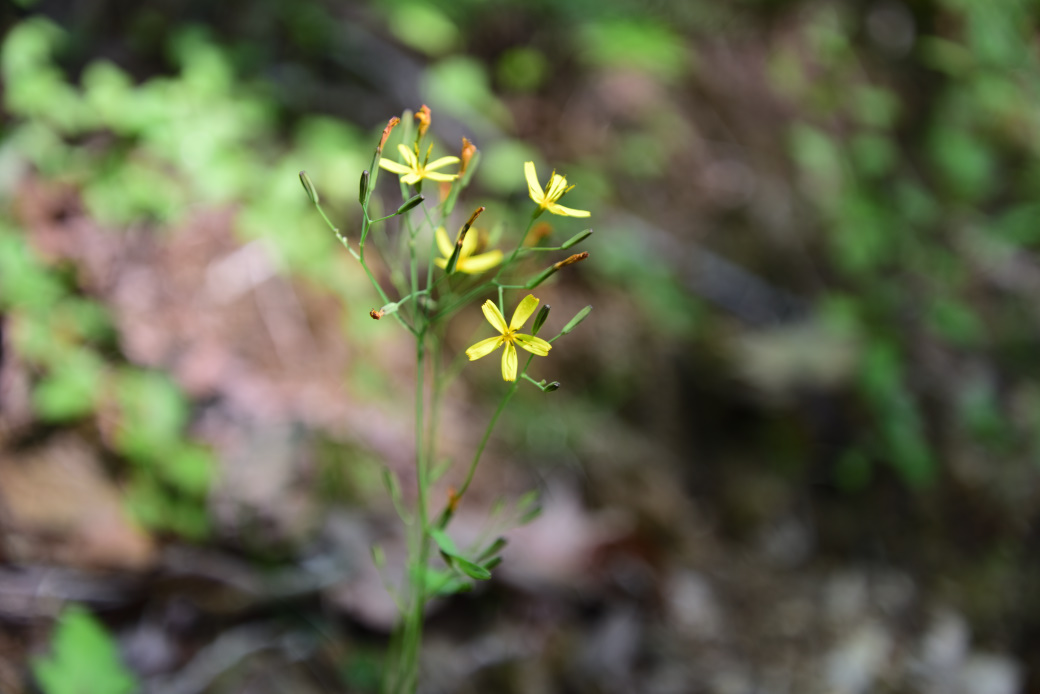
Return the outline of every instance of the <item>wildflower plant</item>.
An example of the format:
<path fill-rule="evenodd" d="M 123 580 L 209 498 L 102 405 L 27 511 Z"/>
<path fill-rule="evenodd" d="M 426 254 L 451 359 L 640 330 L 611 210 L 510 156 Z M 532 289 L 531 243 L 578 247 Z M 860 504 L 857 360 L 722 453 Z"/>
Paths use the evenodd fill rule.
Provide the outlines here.
<path fill-rule="evenodd" d="M 332 223 L 323 209 L 316 188 L 305 172 L 299 174 L 305 191 L 329 227 L 366 274 L 383 305 L 370 311 L 371 318 L 395 320 L 414 340 L 416 365 L 414 446 L 416 486 L 413 503 L 407 503 L 394 471 L 384 467 L 384 479 L 398 514 L 408 530 L 408 567 L 398 589 L 387 576 L 387 585 L 399 609 L 400 618 L 385 665 L 382 691 L 396 694 L 416 691 L 424 608 L 432 598 L 472 588 L 475 582 L 489 579 L 505 543 L 503 538 L 459 548 L 449 534 L 451 521 L 469 489 L 496 423 L 524 382 L 545 394 L 560 388 L 558 381 L 537 380 L 528 373 L 535 356 L 547 358 L 556 341 L 570 332 L 591 312 L 591 306 L 584 308 L 548 340 L 539 336 L 551 312 L 532 292 L 561 269 L 588 258 L 586 251 L 547 264 L 542 258 L 580 245 L 593 231 L 584 229 L 559 246 L 543 245 L 544 237 L 531 233 L 536 219 L 545 211 L 566 217 L 588 217 L 590 212 L 563 207 L 558 201 L 572 188 L 563 176 L 553 173 L 544 189 L 539 185 L 533 162 L 527 162 L 523 171 L 535 209 L 505 234 L 507 251 L 488 247 L 474 225 L 486 207 L 478 205 L 469 216 L 452 214 L 479 163 L 479 150 L 465 137 L 459 156 L 435 154 L 436 145 L 427 138 L 433 117 L 425 105 L 414 115 L 391 118 L 382 134 L 368 170 L 361 173 L 359 200 L 362 210 L 359 233 L 353 240 Z M 436 465 L 441 399 L 460 366 L 488 355 L 501 347 L 502 396 L 464 470 L 451 471 L 451 462 Z M 477 339 L 466 351 L 448 349 L 445 339 L 453 317 L 475 313 L 478 305 L 497 335 Z M 392 214 L 373 216 L 380 200 L 376 184 L 381 170 L 398 176 L 400 200 Z M 389 279 L 380 281 L 369 262 L 368 244 L 377 235 L 387 237 L 382 258 Z M 534 495 L 527 495 L 515 504 L 514 521 L 527 522 L 538 514 Z M 403 141 L 395 148 L 398 158 L 383 156 L 392 132 L 400 124 Z M 434 484 L 455 474 L 459 479 L 435 499 Z M 372 556 L 381 572 L 386 569 L 382 550 L 375 547 Z M 464 219 L 453 239 L 446 230 Z M 530 332 L 521 332 L 533 315 Z"/>

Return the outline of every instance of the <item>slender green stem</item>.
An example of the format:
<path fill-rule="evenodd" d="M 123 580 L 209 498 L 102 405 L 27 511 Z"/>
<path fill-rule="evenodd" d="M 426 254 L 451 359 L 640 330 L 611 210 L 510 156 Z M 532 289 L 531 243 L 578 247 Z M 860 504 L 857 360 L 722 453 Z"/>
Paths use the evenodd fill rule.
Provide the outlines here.
<path fill-rule="evenodd" d="M 455 496 L 457 500 L 461 498 L 469 488 L 480 460 L 493 430 L 499 418 L 518 389 L 520 381 L 516 379 L 504 395 L 492 417 L 476 450 L 463 483 Z M 534 355 L 530 355 L 520 375 L 524 377 Z M 445 513 L 442 517 L 446 522 L 448 517 Z"/>
<path fill-rule="evenodd" d="M 405 626 L 405 669 L 408 674 L 403 682 L 402 691 L 414 691 L 418 681 L 419 652 L 422 635 L 424 609 L 426 601 L 426 569 L 429 559 L 428 515 L 427 511 L 428 497 L 428 467 L 425 460 L 423 445 L 426 353 L 425 326 L 417 338 L 416 362 L 417 366 L 416 383 L 415 435 L 418 521 L 414 526 L 415 562 L 411 565 L 412 594 Z"/>

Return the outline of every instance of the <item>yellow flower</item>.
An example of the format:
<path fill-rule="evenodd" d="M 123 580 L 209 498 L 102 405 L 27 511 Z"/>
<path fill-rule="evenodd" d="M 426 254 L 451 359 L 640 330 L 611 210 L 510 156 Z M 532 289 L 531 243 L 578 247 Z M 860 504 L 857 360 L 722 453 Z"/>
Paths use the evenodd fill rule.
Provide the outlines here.
<path fill-rule="evenodd" d="M 434 170 L 450 164 L 459 163 L 459 158 L 454 156 L 445 156 L 430 162 L 428 160 L 429 152 L 427 152 L 427 163 L 419 164 L 417 152 L 410 149 L 403 144 L 399 144 L 398 149 L 407 165 L 384 158 L 380 159 L 379 166 L 384 169 L 400 175 L 403 183 L 411 185 L 423 179 L 445 182 L 449 182 L 457 179 L 457 174 L 438 173 Z"/>
<path fill-rule="evenodd" d="M 539 205 L 540 210 L 547 210 L 552 214 L 575 217 L 590 217 L 590 211 L 578 210 L 559 205 L 557 201 L 574 186 L 567 186 L 566 178 L 553 172 L 543 192 L 539 184 L 534 163 L 528 160 L 525 164 L 525 174 L 529 189 L 529 193 L 532 200 Z"/>
<path fill-rule="evenodd" d="M 468 274 L 480 274 L 496 266 L 501 262 L 503 255 L 501 251 L 496 249 L 485 253 L 473 255 L 479 245 L 478 235 L 475 229 L 471 229 L 466 235 L 457 261 L 456 270 Z M 455 244 L 451 241 L 443 227 L 438 227 L 435 236 L 438 248 L 444 257 L 434 259 L 435 264 L 442 269 L 446 268 L 448 262 L 454 250 Z"/>
<path fill-rule="evenodd" d="M 501 365 L 503 379 L 508 382 L 515 381 L 517 372 L 517 358 L 516 345 L 537 356 L 546 356 L 552 346 L 548 342 L 535 336 L 520 334 L 516 332 L 533 314 L 539 302 L 534 296 L 528 295 L 518 305 L 508 326 L 502 314 L 494 303 L 489 300 L 483 304 L 482 309 L 487 321 L 502 334 L 478 342 L 467 349 L 466 354 L 471 361 L 487 356 L 501 345 L 505 347 Z"/>

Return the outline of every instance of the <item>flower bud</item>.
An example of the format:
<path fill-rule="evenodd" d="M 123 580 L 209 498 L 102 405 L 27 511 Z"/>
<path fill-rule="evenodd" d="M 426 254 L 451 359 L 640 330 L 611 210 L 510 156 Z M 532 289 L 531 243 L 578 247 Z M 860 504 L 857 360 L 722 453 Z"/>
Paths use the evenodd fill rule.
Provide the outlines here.
<path fill-rule="evenodd" d="M 391 132 L 401 121 L 399 117 L 395 116 L 390 118 L 387 125 L 384 129 L 377 149 L 377 154 L 381 152 Z"/>
<path fill-rule="evenodd" d="M 561 331 L 560 336 L 565 335 L 571 332 L 575 328 L 588 316 L 592 309 L 591 305 L 584 308 L 575 315 L 565 326 Z"/>
<path fill-rule="evenodd" d="M 460 162 L 459 175 L 460 177 L 466 170 L 472 158 L 477 150 L 475 146 L 466 137 L 462 137 L 462 148 L 460 156 Z"/>
<path fill-rule="evenodd" d="M 415 119 L 419 121 L 417 137 L 417 141 L 422 139 L 425 135 L 431 124 L 431 111 L 427 105 L 423 104 L 419 110 L 415 115 Z"/>
<path fill-rule="evenodd" d="M 551 265 L 540 273 L 539 275 L 527 282 L 524 286 L 525 289 L 534 289 L 551 276 L 557 271 L 556 265 Z"/>
<path fill-rule="evenodd" d="M 586 229 L 566 241 L 561 247 L 563 249 L 568 249 L 576 245 L 592 235 L 592 229 Z"/>
<path fill-rule="evenodd" d="M 359 201 L 362 205 L 366 204 L 368 195 L 370 175 L 368 170 L 364 170 L 361 175 L 360 182 L 359 197 Z"/>
<path fill-rule="evenodd" d="M 381 319 L 384 315 L 384 311 L 375 309 L 371 309 L 370 312 L 370 317 L 376 320 Z"/>
<path fill-rule="evenodd" d="M 470 228 L 477 218 L 486 208 L 482 205 L 473 213 L 469 219 L 463 226 L 458 234 L 456 243 L 451 255 L 445 267 L 446 274 L 453 274 L 456 270 L 466 235 Z"/>
<path fill-rule="evenodd" d="M 587 251 L 579 254 L 575 254 L 550 266 L 544 270 L 537 276 L 524 285 L 524 289 L 532 289 L 538 286 L 560 269 L 584 260 L 590 255 Z"/>
<path fill-rule="evenodd" d="M 583 252 L 581 253 L 572 255 L 564 260 L 558 262 L 554 266 L 557 270 L 584 260 L 589 257 L 589 252 Z"/>
<path fill-rule="evenodd" d="M 424 201 L 424 196 L 420 194 L 412 197 L 401 205 L 394 214 L 399 215 L 409 211 L 419 205 Z"/>
<path fill-rule="evenodd" d="M 560 382 L 554 381 L 544 386 L 543 391 L 546 392 L 552 392 L 558 390 L 561 386 Z"/>
<path fill-rule="evenodd" d="M 548 316 L 551 309 L 551 305 L 544 304 L 540 309 L 534 320 L 532 330 L 532 335 L 536 335 L 544 323 Z"/>
<path fill-rule="evenodd" d="M 462 231 L 460 232 L 463 237 L 465 234 L 479 216 L 486 208 L 484 205 L 476 209 L 464 226 Z"/>
<path fill-rule="evenodd" d="M 319 196 L 311 180 L 305 171 L 300 171 L 299 174 L 300 180 L 311 202 L 316 205 L 319 203 Z"/>

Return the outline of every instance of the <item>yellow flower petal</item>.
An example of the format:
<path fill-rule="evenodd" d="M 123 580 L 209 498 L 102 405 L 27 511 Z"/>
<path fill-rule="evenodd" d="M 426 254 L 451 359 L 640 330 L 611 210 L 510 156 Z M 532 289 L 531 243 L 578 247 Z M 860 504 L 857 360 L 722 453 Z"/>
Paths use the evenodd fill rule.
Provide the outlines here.
<path fill-rule="evenodd" d="M 528 295 L 520 302 L 515 310 L 508 328 L 514 331 L 520 328 L 530 317 L 538 306 L 539 300 L 532 295 Z"/>
<path fill-rule="evenodd" d="M 435 258 L 434 263 L 438 268 L 442 269 L 446 269 L 447 265 L 448 259 L 442 258 Z M 460 264 L 462 263 L 458 263 L 456 268 L 457 270 L 461 269 Z"/>
<path fill-rule="evenodd" d="M 460 162 L 459 158 L 455 156 L 445 156 L 428 163 L 423 168 L 427 171 L 433 170 L 448 165 Z"/>
<path fill-rule="evenodd" d="M 454 244 L 449 237 L 444 227 L 438 227 L 435 232 L 435 239 L 440 253 L 447 258 L 450 257 L 454 249 Z"/>
<path fill-rule="evenodd" d="M 551 204 L 546 208 L 550 213 L 563 216 L 576 217 L 590 217 L 590 211 L 573 209 L 557 204 Z"/>
<path fill-rule="evenodd" d="M 546 356 L 552 347 L 551 344 L 544 340 L 535 336 L 520 334 L 514 334 L 513 337 L 517 345 L 529 352 L 538 356 Z"/>
<path fill-rule="evenodd" d="M 470 228 L 463 241 L 463 246 L 460 252 L 460 259 L 468 257 L 472 255 L 476 251 L 479 244 L 479 235 L 476 230 Z"/>
<path fill-rule="evenodd" d="M 412 169 L 398 162 L 384 158 L 380 158 L 379 167 L 397 174 L 405 174 L 412 173 Z"/>
<path fill-rule="evenodd" d="M 455 180 L 459 176 L 456 174 L 447 174 L 425 170 L 424 171 L 421 177 L 428 179 L 441 182 L 450 182 Z"/>
<path fill-rule="evenodd" d="M 525 175 L 529 188 L 529 195 L 535 203 L 541 205 L 544 199 L 542 190 L 537 178 L 535 167 L 533 162 L 529 161 L 524 164 Z"/>
<path fill-rule="evenodd" d="M 417 156 L 412 150 L 403 144 L 398 144 L 398 150 L 408 165 L 413 170 L 417 168 L 418 162 Z"/>
<path fill-rule="evenodd" d="M 503 335 L 507 332 L 507 325 L 503 316 L 497 306 L 491 300 L 487 300 L 482 306 L 482 310 L 486 318 L 491 325 Z"/>
<path fill-rule="evenodd" d="M 567 189 L 567 182 L 565 177 L 557 174 L 554 172 L 547 187 L 545 197 L 548 202 L 554 202 L 560 198 Z"/>
<path fill-rule="evenodd" d="M 516 349 L 511 343 L 507 343 L 503 353 L 501 366 L 503 379 L 508 382 L 515 381 L 517 372 L 518 363 Z"/>
<path fill-rule="evenodd" d="M 457 265 L 457 269 L 462 272 L 469 274 L 480 274 L 500 264 L 503 256 L 502 252 L 496 249 L 487 253 L 475 255 L 465 258 L 460 258 Z M 445 260 L 441 268 L 446 266 Z"/>
<path fill-rule="evenodd" d="M 466 350 L 467 357 L 472 361 L 486 356 L 495 350 L 501 344 L 502 340 L 501 336 L 495 336 L 476 343 Z"/>
<path fill-rule="evenodd" d="M 400 180 L 407 185 L 412 185 L 420 180 L 423 176 L 413 171 L 402 176 Z"/>

